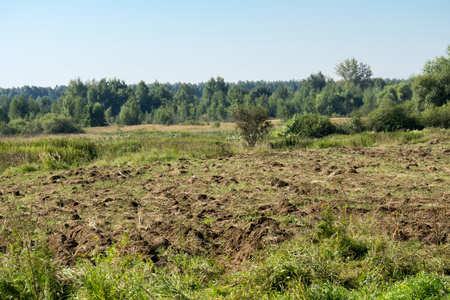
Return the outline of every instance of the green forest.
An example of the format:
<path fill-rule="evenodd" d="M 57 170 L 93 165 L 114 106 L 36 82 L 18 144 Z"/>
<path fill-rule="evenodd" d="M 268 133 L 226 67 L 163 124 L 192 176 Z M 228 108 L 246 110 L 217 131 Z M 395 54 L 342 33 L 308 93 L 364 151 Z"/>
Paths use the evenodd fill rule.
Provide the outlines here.
<path fill-rule="evenodd" d="M 0 89 L 0 135 L 52 133 L 67 133 L 82 132 L 83 127 L 106 126 L 110 124 L 132 125 L 141 124 L 173 124 L 218 121 L 233 121 L 232 109 L 237 106 L 260 107 L 265 110 L 269 118 L 288 120 L 295 115 L 315 114 L 331 117 L 350 117 L 367 119 L 366 129 L 376 131 L 390 131 L 402 129 L 419 129 L 428 126 L 450 128 L 450 109 L 448 105 L 450 98 L 450 45 L 445 55 L 426 61 L 421 74 L 407 79 L 386 79 L 373 77 L 370 66 L 351 58 L 336 65 L 335 72 L 340 77 L 337 81 L 326 76 L 321 72 L 315 73 L 302 80 L 280 81 L 240 81 L 236 83 L 227 83 L 223 77 L 212 78 L 205 83 L 194 84 L 188 83 L 148 83 L 141 81 L 137 84 L 128 84 L 119 79 L 94 79 L 83 82 L 80 78 L 72 80 L 65 86 L 58 86 L 54 88 L 30 87 Z"/>

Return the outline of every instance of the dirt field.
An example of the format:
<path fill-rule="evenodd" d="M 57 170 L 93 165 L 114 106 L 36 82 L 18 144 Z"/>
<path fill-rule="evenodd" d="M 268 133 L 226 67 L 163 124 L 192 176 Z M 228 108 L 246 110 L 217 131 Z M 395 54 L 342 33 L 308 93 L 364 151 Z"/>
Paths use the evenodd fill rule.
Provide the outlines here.
<path fill-rule="evenodd" d="M 210 160 L 180 160 L 173 163 L 156 163 L 134 167 L 113 167 L 95 166 L 51 173 L 35 173 L 0 177 L 0 224 L 5 235 L 0 236 L 0 249 L 7 247 L 7 236 L 20 226 L 37 226 L 48 239 L 48 244 L 57 265 L 72 265 L 78 257 L 89 257 L 116 243 L 122 243 L 128 253 L 141 255 L 160 265 L 169 264 L 157 251 L 160 247 L 169 247 L 193 254 L 207 254 L 218 258 L 228 268 L 237 268 L 266 244 L 277 244 L 290 239 L 298 239 L 320 219 L 322 204 L 329 203 L 338 218 L 368 219 L 384 232 L 401 241 L 419 241 L 425 244 L 450 243 L 450 144 L 435 140 L 425 144 L 381 148 L 306 150 L 281 153 L 245 154 Z"/>

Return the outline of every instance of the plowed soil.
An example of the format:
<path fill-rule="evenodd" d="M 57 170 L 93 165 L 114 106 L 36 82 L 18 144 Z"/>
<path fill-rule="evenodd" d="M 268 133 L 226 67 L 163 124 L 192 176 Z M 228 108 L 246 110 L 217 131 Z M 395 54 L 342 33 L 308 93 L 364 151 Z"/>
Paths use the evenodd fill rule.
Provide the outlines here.
<path fill-rule="evenodd" d="M 1 226 L 0 251 L 5 250 L 16 227 L 32 226 L 41 230 L 54 257 L 54 264 L 71 266 L 80 257 L 90 257 L 115 244 L 129 254 L 138 254 L 162 266 L 169 264 L 158 249 L 171 248 L 191 254 L 209 255 L 219 259 L 227 268 L 235 268 L 248 259 L 258 250 L 269 244 L 275 245 L 291 239 L 297 239 L 314 228 L 321 217 L 321 205 L 328 203 L 338 217 L 363 218 L 370 221 L 382 231 L 401 241 L 419 241 L 425 244 L 450 243 L 450 144 L 433 141 L 427 144 L 396 146 L 381 148 L 302 150 L 280 153 L 244 154 L 226 158 L 190 161 L 182 160 L 171 163 L 158 162 L 137 167 L 117 166 L 95 166 L 51 173 L 35 173 L 0 177 L 0 222 Z"/>

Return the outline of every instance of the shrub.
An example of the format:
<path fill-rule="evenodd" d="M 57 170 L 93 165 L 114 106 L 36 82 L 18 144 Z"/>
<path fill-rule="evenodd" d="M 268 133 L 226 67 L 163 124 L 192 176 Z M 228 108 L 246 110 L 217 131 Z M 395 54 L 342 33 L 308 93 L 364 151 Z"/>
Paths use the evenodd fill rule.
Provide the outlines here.
<path fill-rule="evenodd" d="M 30 121 L 26 124 L 26 125 L 24 129 L 24 133 L 29 134 L 36 134 L 43 133 L 44 130 L 41 123 L 40 119 L 35 119 Z"/>
<path fill-rule="evenodd" d="M 308 114 L 302 115 L 296 114 L 293 118 L 286 123 L 284 127 L 281 131 L 281 135 L 287 137 L 294 136 L 298 135 L 304 138 L 319 138 L 335 133 L 337 127 L 331 122 L 329 117 L 316 114 Z"/>
<path fill-rule="evenodd" d="M 8 124 L 9 129 L 10 127 L 10 134 L 18 134 L 23 133 L 26 126 L 26 121 L 23 119 L 13 119 L 15 120 L 11 120 Z"/>
<path fill-rule="evenodd" d="M 246 141 L 250 147 L 254 147 L 257 141 L 265 137 L 269 132 L 272 129 L 273 125 L 271 122 L 267 121 L 268 117 L 268 112 L 264 108 L 257 106 L 248 106 L 240 105 L 232 108 L 231 112 L 237 124 L 237 128 L 241 135 Z"/>
<path fill-rule="evenodd" d="M 429 127 L 433 127 L 450 128 L 450 103 L 449 103 L 439 107 L 432 107 L 426 110 L 422 113 L 422 122 L 425 126 Z"/>
<path fill-rule="evenodd" d="M 49 134 L 72 133 L 83 133 L 83 130 L 75 122 L 72 118 L 70 118 L 50 113 L 43 116 L 40 120 L 44 133 Z"/>
<path fill-rule="evenodd" d="M 355 116 L 349 121 L 341 123 L 336 126 L 336 132 L 342 134 L 351 134 L 360 133 L 364 132 L 368 130 L 368 122 L 360 117 L 359 116 Z"/>
<path fill-rule="evenodd" d="M 203 126 L 205 125 L 205 123 L 195 120 L 187 120 L 181 124 L 184 125 L 188 125 Z"/>
<path fill-rule="evenodd" d="M 0 122 L 0 135 L 11 135 L 16 133 L 13 128 L 11 128 L 8 124 L 4 122 Z"/>
<path fill-rule="evenodd" d="M 381 103 L 380 107 L 372 112 L 369 116 L 369 128 L 376 132 L 382 131 L 386 132 L 390 132 L 405 129 L 411 130 L 416 129 L 424 129 L 420 122 L 419 117 L 415 115 L 410 106 L 408 102 L 398 105 L 397 105 L 391 101 L 387 100 Z"/>

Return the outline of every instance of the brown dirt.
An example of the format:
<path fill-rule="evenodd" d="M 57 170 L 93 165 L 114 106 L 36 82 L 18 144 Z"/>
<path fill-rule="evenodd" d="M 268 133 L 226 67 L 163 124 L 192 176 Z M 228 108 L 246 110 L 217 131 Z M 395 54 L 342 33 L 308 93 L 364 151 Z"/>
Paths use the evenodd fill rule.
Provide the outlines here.
<path fill-rule="evenodd" d="M 138 254 L 160 265 L 167 264 L 159 248 L 170 248 L 192 254 L 208 255 L 221 259 L 227 267 L 234 268 L 249 258 L 258 250 L 269 244 L 275 245 L 287 240 L 299 238 L 314 227 L 321 217 L 321 205 L 328 202 L 338 217 L 370 219 L 383 232 L 401 241 L 419 241 L 425 244 L 445 244 L 450 242 L 450 151 L 448 142 L 383 148 L 306 150 L 281 153 L 243 154 L 228 158 L 189 161 L 181 160 L 171 163 L 158 162 L 137 167 L 117 166 L 113 167 L 95 166 L 51 173 L 2 176 L 0 190 L 2 234 L 0 238 L 0 252 L 5 250 L 16 227 L 30 226 L 40 229 L 45 235 L 56 265 L 72 265 L 79 257 L 90 257 L 116 244 L 124 254 Z"/>

